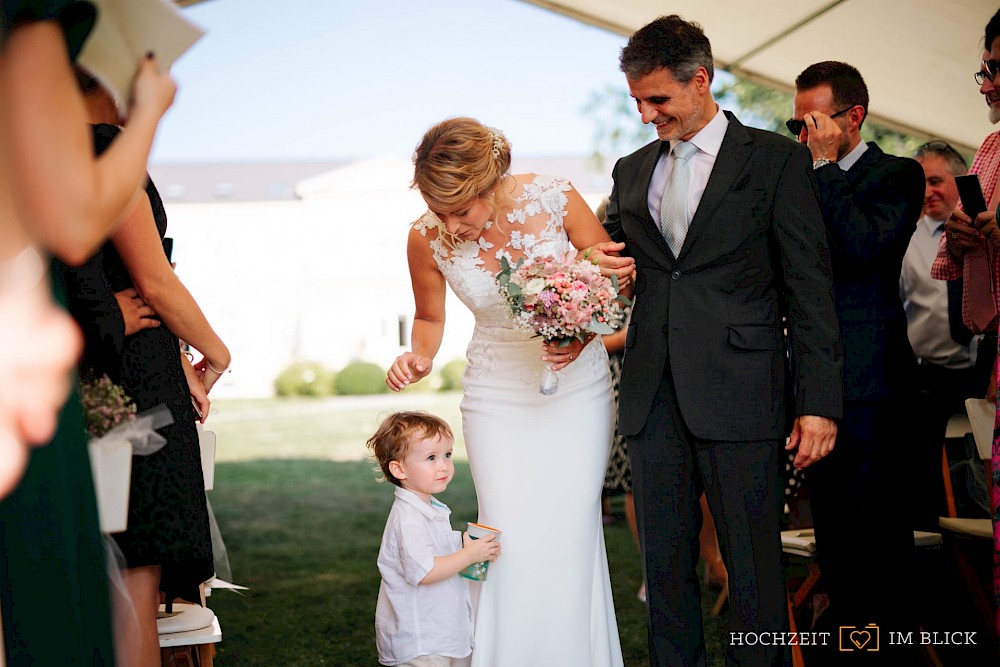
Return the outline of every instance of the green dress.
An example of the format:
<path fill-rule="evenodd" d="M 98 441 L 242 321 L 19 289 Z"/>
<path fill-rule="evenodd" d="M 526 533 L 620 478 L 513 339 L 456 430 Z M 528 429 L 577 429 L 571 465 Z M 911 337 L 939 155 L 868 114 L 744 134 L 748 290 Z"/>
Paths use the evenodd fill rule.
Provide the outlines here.
<path fill-rule="evenodd" d="M 104 544 L 100 532 L 84 420 L 76 382 L 74 390 L 63 408 L 54 440 L 45 446 L 33 449 L 24 477 L 16 489 L 0 503 L 0 595 L 8 666 L 88 665 L 113 667 L 111 618 Z M 55 300 L 65 303 L 61 285 L 53 284 Z"/>
<path fill-rule="evenodd" d="M 0 604 L 8 666 L 88 665 L 114 667 L 111 618 L 104 544 L 100 533 L 83 417 L 78 390 L 74 390 L 63 408 L 55 438 L 44 447 L 33 449 L 24 477 L 14 491 L 0 502 Z M 66 36 L 69 56 L 74 59 L 93 24 L 95 13 L 92 3 L 69 0 L 3 0 L 0 4 L 0 45 L 8 32 L 25 23 L 42 20 L 58 20 Z M 54 299 L 65 305 L 64 288 L 53 283 Z"/>

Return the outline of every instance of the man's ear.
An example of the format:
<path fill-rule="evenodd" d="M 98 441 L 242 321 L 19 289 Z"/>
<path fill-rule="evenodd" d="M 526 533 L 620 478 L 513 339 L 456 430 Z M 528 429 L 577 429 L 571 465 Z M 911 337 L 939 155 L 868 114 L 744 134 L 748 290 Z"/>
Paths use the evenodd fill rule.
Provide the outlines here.
<path fill-rule="evenodd" d="M 711 87 L 711 81 L 707 71 L 704 67 L 699 67 L 693 78 L 696 83 L 696 90 L 701 94 L 705 94 Z"/>
<path fill-rule="evenodd" d="M 861 124 L 864 122 L 866 115 L 864 108 L 859 105 L 855 105 L 848 113 L 848 114 L 853 122 L 860 128 Z"/>
<path fill-rule="evenodd" d="M 389 471 L 396 479 L 401 480 L 406 479 L 406 475 L 404 470 L 400 463 L 395 460 L 391 460 L 388 465 Z"/>

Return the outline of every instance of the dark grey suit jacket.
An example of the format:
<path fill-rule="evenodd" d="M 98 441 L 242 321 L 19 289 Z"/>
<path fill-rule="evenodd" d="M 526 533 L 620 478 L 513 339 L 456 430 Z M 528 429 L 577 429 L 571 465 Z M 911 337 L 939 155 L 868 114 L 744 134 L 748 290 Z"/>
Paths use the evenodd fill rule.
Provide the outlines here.
<path fill-rule="evenodd" d="M 793 414 L 842 417 L 842 359 L 833 296 L 829 248 L 808 150 L 794 141 L 766 131 L 745 127 L 727 111 L 729 125 L 717 159 L 678 258 L 673 256 L 648 210 L 647 197 L 652 173 L 665 142 L 656 141 L 617 162 L 606 227 L 613 240 L 624 241 L 637 266 L 636 303 L 628 330 L 620 393 L 619 431 L 628 436 L 642 432 L 662 378 L 667 370 L 686 425 L 699 438 L 712 441 L 746 441 L 785 438 Z M 783 317 L 788 323 L 787 339 L 783 332 Z"/>

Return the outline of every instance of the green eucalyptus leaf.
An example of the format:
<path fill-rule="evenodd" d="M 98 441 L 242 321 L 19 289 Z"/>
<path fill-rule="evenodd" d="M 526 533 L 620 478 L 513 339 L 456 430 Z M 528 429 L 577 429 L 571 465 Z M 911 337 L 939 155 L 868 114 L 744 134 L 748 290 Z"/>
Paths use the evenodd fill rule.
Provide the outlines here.
<path fill-rule="evenodd" d="M 598 321 L 596 317 L 594 317 L 588 327 L 588 331 L 601 335 L 608 335 L 614 333 L 614 329 L 611 328 L 610 325 L 605 322 Z"/>

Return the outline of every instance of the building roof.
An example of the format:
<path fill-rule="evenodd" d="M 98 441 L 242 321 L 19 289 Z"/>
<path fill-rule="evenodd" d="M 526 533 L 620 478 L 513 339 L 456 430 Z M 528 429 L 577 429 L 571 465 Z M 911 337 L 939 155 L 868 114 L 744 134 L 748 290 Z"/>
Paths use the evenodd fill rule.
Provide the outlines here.
<path fill-rule="evenodd" d="M 407 183 L 412 175 L 409 159 L 400 157 L 382 157 L 355 161 L 346 160 L 321 162 L 183 163 L 151 165 L 149 172 L 165 202 L 180 203 L 275 201 L 299 199 L 308 192 L 320 192 L 336 183 L 340 187 L 356 179 L 376 180 L 380 169 L 386 169 L 388 183 Z M 580 192 L 593 194 L 609 194 L 611 189 L 610 164 L 596 172 L 586 157 L 532 157 L 514 158 L 513 171 L 530 172 L 561 176 L 569 179 Z M 399 176 L 405 171 L 405 179 Z"/>

